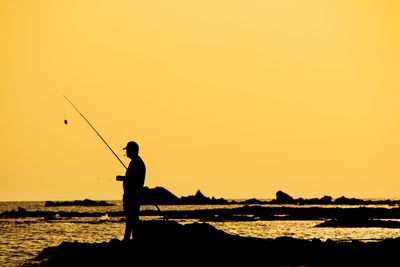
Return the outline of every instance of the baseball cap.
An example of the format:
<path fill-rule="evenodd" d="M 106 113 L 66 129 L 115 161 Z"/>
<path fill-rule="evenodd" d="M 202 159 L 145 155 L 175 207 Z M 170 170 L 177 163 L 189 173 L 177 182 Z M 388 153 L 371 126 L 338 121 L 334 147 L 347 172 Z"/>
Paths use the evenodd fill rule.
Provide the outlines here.
<path fill-rule="evenodd" d="M 130 149 L 140 150 L 139 149 L 139 147 L 137 143 L 133 141 L 129 141 L 126 146 L 126 147 L 122 149 L 125 150 L 129 148 Z"/>

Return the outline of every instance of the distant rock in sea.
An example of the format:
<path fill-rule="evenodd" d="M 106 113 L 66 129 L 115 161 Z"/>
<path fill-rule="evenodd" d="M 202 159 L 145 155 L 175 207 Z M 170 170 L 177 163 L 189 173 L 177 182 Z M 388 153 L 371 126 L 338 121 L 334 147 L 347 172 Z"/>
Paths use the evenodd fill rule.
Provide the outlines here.
<path fill-rule="evenodd" d="M 45 207 L 62 206 L 113 206 L 114 204 L 109 203 L 105 201 L 96 201 L 88 199 L 83 199 L 85 200 L 64 201 L 46 201 L 45 203 Z"/>
<path fill-rule="evenodd" d="M 206 197 L 199 189 L 195 195 L 178 197 L 166 189 L 162 187 L 158 187 L 152 188 L 144 187 L 143 193 L 142 204 L 147 204 L 170 205 L 192 205 L 215 204 L 229 204 L 229 201 L 222 198 L 217 199 L 213 197 L 212 198 Z"/>
<path fill-rule="evenodd" d="M 251 198 L 251 199 L 246 200 L 240 203 L 243 204 L 250 205 L 257 204 L 255 205 L 262 204 L 265 202 L 259 200 L 255 198 Z"/>
<path fill-rule="evenodd" d="M 276 202 L 282 204 L 293 204 L 297 202 L 291 196 L 284 192 L 280 191 L 279 190 L 276 194 Z"/>
<path fill-rule="evenodd" d="M 309 198 L 311 199 L 298 198 L 296 199 L 286 193 L 282 191 L 277 191 L 276 195 L 276 199 L 274 199 L 267 203 L 274 204 L 285 204 L 308 205 L 357 205 L 384 204 L 396 206 L 394 205 L 400 205 L 400 200 L 389 200 L 391 199 L 383 200 L 366 200 L 354 198 L 347 198 L 343 196 L 334 200 L 331 196 L 324 196 L 321 198 Z"/>
<path fill-rule="evenodd" d="M 161 204 L 168 205 L 173 205 L 180 204 L 180 199 L 172 193 L 163 187 L 156 187 L 154 188 L 144 187 L 143 192 L 142 204 L 154 204 L 163 205 Z"/>
<path fill-rule="evenodd" d="M 354 198 L 347 198 L 343 196 L 334 200 L 331 196 L 324 196 L 320 198 L 312 198 L 308 199 L 300 198 L 294 198 L 288 194 L 280 190 L 276 192 L 276 198 L 269 201 L 262 201 L 255 198 L 251 198 L 243 201 L 228 200 L 223 198 L 207 197 L 199 190 L 193 195 L 179 197 L 163 187 L 156 187 L 154 188 L 144 187 L 143 192 L 142 204 L 145 205 L 212 205 L 241 204 L 249 205 L 270 204 L 282 204 L 305 205 L 354 205 L 385 204 L 394 206 L 400 204 L 400 200 L 378 200 L 374 201 L 370 200 L 365 200 Z M 46 207 L 57 206 L 110 206 L 114 205 L 103 201 L 95 201 L 88 199 L 83 200 L 67 201 L 46 201 L 45 205 Z"/>

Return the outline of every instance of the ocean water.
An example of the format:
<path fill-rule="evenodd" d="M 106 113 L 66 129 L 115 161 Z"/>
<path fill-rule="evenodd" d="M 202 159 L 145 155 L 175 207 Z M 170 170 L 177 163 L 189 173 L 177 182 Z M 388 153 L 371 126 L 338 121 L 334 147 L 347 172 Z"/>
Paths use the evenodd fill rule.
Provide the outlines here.
<path fill-rule="evenodd" d="M 97 242 L 107 242 L 113 238 L 122 239 L 125 225 L 121 217 L 106 217 L 107 212 L 123 210 L 121 201 L 106 201 L 116 205 L 101 207 L 81 207 L 77 206 L 55 207 L 44 207 L 44 202 L 0 202 L 0 212 L 16 210 L 20 207 L 32 211 L 66 211 L 89 212 L 101 212 L 104 216 L 77 218 L 64 218 L 57 220 L 47 220 L 43 218 L 22 218 L 12 219 L 0 217 L 0 266 L 9 267 L 21 266 L 26 261 L 34 257 L 44 248 L 59 245 L 62 241 Z M 302 221 L 286 220 L 282 221 L 213 222 L 208 223 L 225 232 L 238 235 L 265 238 L 274 238 L 284 236 L 306 239 L 318 238 L 324 241 L 328 239 L 343 241 L 359 240 L 364 241 L 378 241 L 383 239 L 400 237 L 400 229 L 380 228 L 321 228 L 313 227 L 323 221 Z M 165 205 L 159 206 L 161 210 L 182 210 L 222 208 L 231 208 L 244 206 L 243 205 L 229 205 L 176 205 Z M 141 220 L 161 219 L 153 216 L 141 216 Z M 196 220 L 176 220 L 182 224 L 196 222 Z M 153 206 L 142 206 L 142 209 L 157 209 Z"/>

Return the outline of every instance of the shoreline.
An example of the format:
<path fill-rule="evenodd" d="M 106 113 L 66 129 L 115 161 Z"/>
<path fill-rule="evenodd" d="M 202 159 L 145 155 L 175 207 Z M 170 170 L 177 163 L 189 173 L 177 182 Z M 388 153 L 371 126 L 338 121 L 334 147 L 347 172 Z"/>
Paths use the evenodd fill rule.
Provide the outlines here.
<path fill-rule="evenodd" d="M 50 267 L 59 266 L 123 266 L 139 262 L 147 264 L 167 264 L 167 266 L 186 266 L 202 264 L 213 265 L 217 264 L 224 266 L 231 264 L 260 264 L 264 266 L 380 266 L 397 262 L 400 243 L 400 238 L 386 240 L 375 242 L 362 242 L 358 241 L 342 242 L 329 240 L 323 241 L 318 239 L 308 240 L 283 237 L 272 239 L 264 239 L 228 234 L 206 223 L 195 223 L 183 225 L 173 221 L 142 221 L 140 227 L 142 235 L 140 239 L 124 243 L 117 239 L 113 239 L 108 242 L 94 243 L 64 242 L 57 246 L 45 248 L 38 256 L 22 265 L 23 267 L 44 266 Z"/>

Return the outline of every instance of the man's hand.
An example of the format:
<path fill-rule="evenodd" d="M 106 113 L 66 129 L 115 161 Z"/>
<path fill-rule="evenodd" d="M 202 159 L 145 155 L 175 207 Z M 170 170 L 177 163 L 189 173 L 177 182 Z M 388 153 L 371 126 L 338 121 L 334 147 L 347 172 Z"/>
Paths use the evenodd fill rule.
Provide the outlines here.
<path fill-rule="evenodd" d="M 125 176 L 118 175 L 117 177 L 116 175 L 116 180 L 119 181 L 124 181 Z"/>

